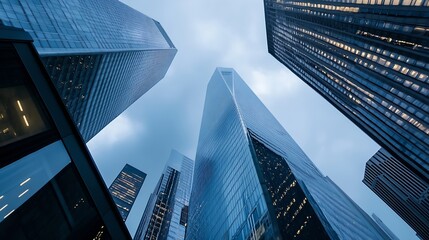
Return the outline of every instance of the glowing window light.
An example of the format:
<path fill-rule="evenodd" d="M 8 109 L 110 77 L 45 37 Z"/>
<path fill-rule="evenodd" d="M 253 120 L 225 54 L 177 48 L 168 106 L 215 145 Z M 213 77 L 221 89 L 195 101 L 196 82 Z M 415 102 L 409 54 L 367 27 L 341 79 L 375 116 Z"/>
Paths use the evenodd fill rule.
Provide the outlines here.
<path fill-rule="evenodd" d="M 23 111 L 23 109 L 21 104 L 19 100 L 17 100 L 17 103 L 19 108 L 22 113 Z"/>
<path fill-rule="evenodd" d="M 29 126 L 29 124 L 25 115 L 23 115 L 23 118 L 25 123 L 28 128 Z"/>
<path fill-rule="evenodd" d="M 4 216 L 4 220 L 6 218 L 15 211 L 15 209 L 9 212 L 9 213 Z"/>
<path fill-rule="evenodd" d="M 22 186 L 26 183 L 32 179 L 30 178 L 28 178 L 25 180 L 21 183 L 20 182 L 20 186 Z"/>
<path fill-rule="evenodd" d="M 9 204 L 5 204 L 1 209 L 0 207 L 0 211 L 4 210 L 8 205 Z"/>
<path fill-rule="evenodd" d="M 23 195 L 29 191 L 29 189 L 27 189 L 19 195 L 18 198 L 22 197 Z"/>

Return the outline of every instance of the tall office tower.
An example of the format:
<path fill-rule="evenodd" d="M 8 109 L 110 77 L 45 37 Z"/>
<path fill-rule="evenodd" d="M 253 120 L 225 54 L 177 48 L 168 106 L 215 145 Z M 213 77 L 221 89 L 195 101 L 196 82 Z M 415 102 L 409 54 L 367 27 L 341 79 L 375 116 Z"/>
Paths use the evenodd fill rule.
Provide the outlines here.
<path fill-rule="evenodd" d="M 372 216 L 372 217 L 377 225 L 388 235 L 390 239 L 395 240 L 399 240 L 399 238 L 388 228 L 378 216 L 373 213 Z"/>
<path fill-rule="evenodd" d="M 396 159 L 385 150 L 381 149 L 367 162 L 363 182 L 395 211 L 406 222 L 424 239 L 429 239 L 429 184 L 414 174 L 399 161 Z"/>
<path fill-rule="evenodd" d="M 38 239 L 127 239 L 131 237 L 88 151 L 42 63 L 33 45 L 29 34 L 19 29 L 0 26 L 0 222 L 0 239 L 19 239 L 23 240 Z"/>
<path fill-rule="evenodd" d="M 162 175 L 154 191 L 151 195 L 133 240 L 166 239 L 177 240 L 184 239 L 187 227 L 189 202 L 192 182 L 194 161 L 188 158 L 176 151 L 172 150 L 169 160 L 166 165 Z"/>
<path fill-rule="evenodd" d="M 350 198 L 327 177 L 322 174 L 288 134 L 280 124 L 233 69 L 217 68 L 208 85 L 196 157 L 194 177 L 189 213 L 189 225 L 186 239 L 289 239 L 293 238 L 302 239 L 387 239 L 387 237 L 364 211 L 359 208 Z"/>
<path fill-rule="evenodd" d="M 164 77 L 177 51 L 164 30 L 158 22 L 116 0 L 61 0 L 57 1 L 32 0 L 0 1 L 0 22 L 8 26 L 13 26 L 24 29 L 29 32 L 49 74 L 54 83 L 75 123 L 78 127 L 85 141 L 88 141 L 104 127 L 153 86 Z"/>
<path fill-rule="evenodd" d="M 268 47 L 270 53 L 352 121 L 379 144 L 418 175 L 429 181 L 429 62 L 429 0 L 364 0 L 306 1 L 264 0 Z"/>
<path fill-rule="evenodd" d="M 145 179 L 146 175 L 145 173 L 130 165 L 127 163 L 109 187 L 109 191 L 113 199 L 116 204 L 119 211 L 122 217 L 123 221 L 126 221 L 130 211 L 141 188 Z"/>

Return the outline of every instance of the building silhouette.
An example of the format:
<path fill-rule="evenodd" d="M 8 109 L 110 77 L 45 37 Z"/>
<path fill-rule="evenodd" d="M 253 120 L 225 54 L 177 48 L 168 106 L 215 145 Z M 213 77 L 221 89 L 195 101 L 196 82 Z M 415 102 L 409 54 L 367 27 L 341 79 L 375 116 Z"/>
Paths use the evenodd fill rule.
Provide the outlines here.
<path fill-rule="evenodd" d="M 177 51 L 161 25 L 156 21 L 131 8 L 117 0 L 86 0 L 34 1 L 24 0 L 22 1 L 1 1 L 0 6 L 0 20 L 4 25 L 22 28 L 29 32 L 49 74 L 73 119 L 84 139 L 88 141 L 104 127 L 153 86 L 164 77 Z"/>
<path fill-rule="evenodd" d="M 405 221 L 412 228 L 424 239 L 429 239 L 429 184 L 411 172 L 406 166 L 396 159 L 385 150 L 381 149 L 366 163 L 365 173 L 363 182 L 375 193 Z"/>
<path fill-rule="evenodd" d="M 194 161 L 174 150 L 172 150 L 171 154 L 159 181 L 154 191 L 151 195 L 148 202 L 133 240 L 158 239 L 174 239 L 176 240 L 185 239 L 185 235 L 188 221 L 188 212 L 193 173 Z"/>
<path fill-rule="evenodd" d="M 0 26 L 0 184 L 0 239 L 20 239 L 24 240 L 37 239 L 130 239 L 130 235 L 89 153 L 87 148 L 47 73 L 32 42 L 31 36 L 21 29 Z"/>
<path fill-rule="evenodd" d="M 124 222 L 125 222 L 133 205 L 138 194 L 143 184 L 146 177 L 145 173 L 130 165 L 126 164 L 112 183 L 110 187 L 109 186 L 109 191 L 115 202 Z"/>
<path fill-rule="evenodd" d="M 384 233 L 360 207 L 355 204 L 342 190 L 320 172 L 269 111 L 232 68 L 217 68 L 208 85 L 195 163 L 194 179 L 189 210 L 189 223 L 186 239 L 290 239 L 295 237 L 299 239 L 389 239 Z"/>

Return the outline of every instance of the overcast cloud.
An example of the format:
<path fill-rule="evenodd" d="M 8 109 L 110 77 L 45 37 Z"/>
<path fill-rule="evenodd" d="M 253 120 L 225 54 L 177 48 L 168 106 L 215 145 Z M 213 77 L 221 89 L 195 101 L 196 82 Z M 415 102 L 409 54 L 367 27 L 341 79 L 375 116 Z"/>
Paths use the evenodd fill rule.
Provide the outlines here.
<path fill-rule="evenodd" d="M 320 169 L 336 183 L 369 214 L 375 213 L 402 239 L 415 239 L 415 234 L 406 224 L 362 183 L 365 163 L 379 148 L 376 144 L 322 98 L 267 53 L 263 4 L 263 0 L 242 1 L 210 0 L 203 1 L 193 0 L 170 1 L 162 0 L 150 1 L 126 0 L 125 3 L 153 18 L 161 23 L 177 48 L 178 52 L 165 78 L 161 81 L 87 144 L 108 186 L 125 164 L 129 163 L 147 173 L 147 178 L 126 223 L 132 236 L 134 235 L 150 194 L 154 189 L 170 153 L 173 148 L 191 158 L 195 156 L 206 88 L 208 82 L 216 67 L 233 67 L 261 99 L 268 108 Z"/>

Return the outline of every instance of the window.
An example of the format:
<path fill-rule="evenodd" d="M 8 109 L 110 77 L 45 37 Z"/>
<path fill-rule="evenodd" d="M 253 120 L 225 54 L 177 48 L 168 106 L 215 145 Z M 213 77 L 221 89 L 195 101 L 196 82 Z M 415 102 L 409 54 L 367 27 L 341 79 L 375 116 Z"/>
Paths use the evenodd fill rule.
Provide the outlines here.
<path fill-rule="evenodd" d="M 0 186 L 3 186 L 0 190 L 0 210 L 0 223 L 8 217 L 12 213 L 27 201 L 35 194 L 70 162 L 70 159 L 63 145 L 59 140 L 10 164 L 0 169 Z"/>
<path fill-rule="evenodd" d="M 47 129 L 47 125 L 33 99 L 25 86 L 14 85 L 16 86 L 2 86 L 0 90 L 0 146 L 3 146 L 21 139 L 41 132 Z"/>
<path fill-rule="evenodd" d="M 0 228 L 0 239 L 111 239 L 106 230 L 103 223 L 78 174 L 70 162 L 69 157 L 61 142 L 58 141 L 40 150 L 33 155 L 15 162 L 1 169 L 0 180 L 9 191 L 0 193 L 2 206 Z"/>
<path fill-rule="evenodd" d="M 2 43 L 0 45 L 1 56 L 0 54 L 0 126 L 0 148 L 12 143 L 37 134 L 45 131 L 49 129 L 47 120 L 36 100 L 35 96 L 31 91 L 28 84 L 29 78 L 12 44 Z"/>

